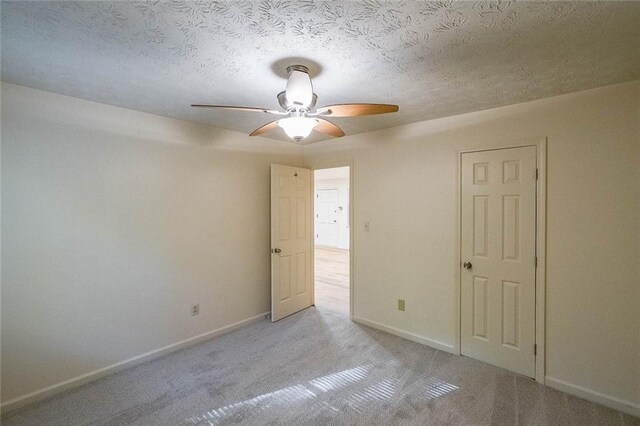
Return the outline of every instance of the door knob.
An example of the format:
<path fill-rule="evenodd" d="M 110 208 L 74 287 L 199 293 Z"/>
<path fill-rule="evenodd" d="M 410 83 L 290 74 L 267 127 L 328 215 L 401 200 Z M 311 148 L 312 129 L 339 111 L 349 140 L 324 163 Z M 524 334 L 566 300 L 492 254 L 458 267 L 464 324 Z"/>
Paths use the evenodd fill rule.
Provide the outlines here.
<path fill-rule="evenodd" d="M 467 261 L 463 263 L 463 267 L 468 270 L 472 268 L 472 263 Z"/>
<path fill-rule="evenodd" d="M 272 251 L 275 253 L 281 253 L 281 249 L 277 248 L 276 248 Z"/>

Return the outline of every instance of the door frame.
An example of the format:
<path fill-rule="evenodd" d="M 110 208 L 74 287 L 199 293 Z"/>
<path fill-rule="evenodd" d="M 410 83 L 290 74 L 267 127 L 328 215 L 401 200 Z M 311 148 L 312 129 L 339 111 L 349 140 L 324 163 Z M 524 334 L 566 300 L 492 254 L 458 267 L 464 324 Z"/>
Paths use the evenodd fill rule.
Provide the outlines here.
<path fill-rule="evenodd" d="M 455 295 L 455 304 L 454 353 L 461 356 L 461 270 L 461 249 L 462 237 L 461 233 L 462 217 L 461 206 L 462 186 L 462 154 L 469 153 L 535 146 L 538 175 L 536 190 L 536 216 L 535 223 L 536 251 L 537 261 L 535 277 L 535 343 L 536 347 L 535 366 L 535 380 L 541 384 L 545 383 L 545 308 L 546 298 L 545 294 L 546 282 L 546 160 L 547 140 L 545 136 L 540 138 L 498 142 L 475 147 L 457 149 L 455 153 L 455 244 L 455 267 L 454 271 Z"/>
<path fill-rule="evenodd" d="M 348 220 L 349 228 L 349 319 L 353 321 L 354 311 L 354 256 L 353 252 L 354 242 L 354 218 L 353 214 L 354 210 L 354 162 L 351 158 L 347 160 L 323 161 L 317 163 L 309 164 L 305 166 L 311 169 L 313 173 L 312 186 L 312 194 L 315 194 L 315 170 L 343 167 L 349 167 L 349 222 Z M 315 306 L 315 238 L 314 240 L 314 254 L 311 271 L 313 275 L 313 290 L 312 301 Z M 315 235 L 315 219 L 312 224 L 312 235 Z M 312 204 L 314 215 L 315 213 L 315 197 L 313 197 Z"/>

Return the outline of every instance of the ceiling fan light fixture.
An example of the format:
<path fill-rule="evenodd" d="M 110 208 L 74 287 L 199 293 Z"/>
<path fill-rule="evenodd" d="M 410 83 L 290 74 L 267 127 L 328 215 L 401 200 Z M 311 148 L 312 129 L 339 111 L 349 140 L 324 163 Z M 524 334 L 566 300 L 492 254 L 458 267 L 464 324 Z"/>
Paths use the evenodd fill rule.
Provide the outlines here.
<path fill-rule="evenodd" d="M 318 123 L 317 119 L 306 117 L 288 117 L 278 121 L 278 126 L 282 128 L 288 136 L 297 141 L 299 141 L 308 136 Z"/>
<path fill-rule="evenodd" d="M 275 120 L 263 125 L 251 132 L 249 136 L 259 136 L 281 127 L 289 137 L 298 142 L 307 137 L 315 129 L 318 133 L 338 138 L 346 135 L 342 129 L 323 117 L 354 117 L 398 112 L 398 105 L 380 104 L 367 104 L 357 103 L 332 105 L 316 108 L 317 96 L 313 91 L 313 87 L 308 69 L 302 65 L 290 65 L 286 70 L 289 77 L 287 81 L 286 89 L 277 95 L 278 104 L 282 107 L 282 111 L 269 109 L 226 105 L 192 104 L 191 107 L 261 112 L 289 117 L 278 120 Z"/>

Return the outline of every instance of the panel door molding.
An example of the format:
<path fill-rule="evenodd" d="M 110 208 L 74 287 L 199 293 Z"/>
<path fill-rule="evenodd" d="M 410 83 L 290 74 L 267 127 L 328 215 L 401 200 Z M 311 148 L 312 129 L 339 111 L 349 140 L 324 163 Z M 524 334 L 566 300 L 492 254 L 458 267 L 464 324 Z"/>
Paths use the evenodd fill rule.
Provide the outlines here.
<path fill-rule="evenodd" d="M 312 268 L 313 248 L 312 201 L 312 175 L 309 169 L 279 165 L 271 165 L 271 317 L 273 322 L 313 305 L 313 296 Z"/>
<path fill-rule="evenodd" d="M 316 239 L 315 244 L 318 245 L 332 247 L 338 247 L 339 243 L 338 208 L 338 188 L 329 188 L 327 189 L 320 189 L 316 191 L 316 203 L 315 207 L 316 215 L 316 227 L 315 225 Z"/>
<path fill-rule="evenodd" d="M 460 245 L 460 353 L 531 377 L 536 375 L 535 345 L 536 341 L 536 183 L 537 155 L 535 146 L 527 146 L 466 153 L 461 153 Z"/>

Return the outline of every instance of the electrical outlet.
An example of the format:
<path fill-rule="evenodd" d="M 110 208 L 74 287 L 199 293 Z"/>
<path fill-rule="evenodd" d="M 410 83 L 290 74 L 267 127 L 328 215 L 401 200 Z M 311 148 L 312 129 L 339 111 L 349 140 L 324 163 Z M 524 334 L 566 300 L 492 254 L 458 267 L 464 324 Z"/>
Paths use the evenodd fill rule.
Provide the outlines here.
<path fill-rule="evenodd" d="M 370 223 L 368 222 L 364 222 L 364 231 L 368 232 L 369 230 L 370 232 Z"/>
<path fill-rule="evenodd" d="M 199 304 L 195 304 L 191 306 L 191 315 L 194 316 L 199 314 Z"/>
<path fill-rule="evenodd" d="M 405 300 L 403 299 L 398 299 L 398 303 L 397 301 L 398 306 L 398 310 L 401 311 L 405 311 Z"/>

